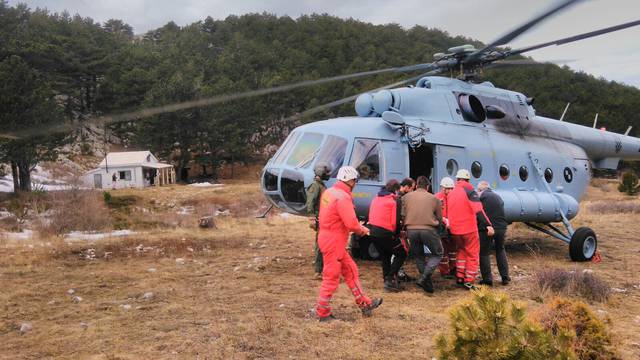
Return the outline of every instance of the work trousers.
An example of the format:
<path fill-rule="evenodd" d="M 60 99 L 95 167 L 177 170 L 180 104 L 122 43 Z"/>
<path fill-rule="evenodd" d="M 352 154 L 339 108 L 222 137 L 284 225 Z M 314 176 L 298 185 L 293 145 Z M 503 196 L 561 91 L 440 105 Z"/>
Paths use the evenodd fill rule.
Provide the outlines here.
<path fill-rule="evenodd" d="M 316 312 L 319 317 L 326 317 L 331 315 L 330 301 L 335 291 L 339 285 L 341 276 L 349 287 L 355 299 L 356 304 L 361 308 L 371 304 L 371 299 L 364 294 L 359 278 L 358 268 L 354 261 L 345 249 L 345 245 L 343 241 L 334 241 L 330 240 L 325 242 L 321 241 L 318 242 L 323 258 L 324 265 L 322 282 L 319 293 L 316 306 Z"/>
<path fill-rule="evenodd" d="M 322 273 L 323 271 L 323 259 L 322 254 L 318 245 L 318 232 L 316 229 L 315 235 L 314 256 L 315 254 L 314 266 L 315 272 L 318 273 Z"/>
<path fill-rule="evenodd" d="M 506 229 L 504 230 L 495 230 L 495 234 L 492 238 L 488 237 L 486 232 L 480 232 L 480 269 L 483 281 L 493 281 L 491 267 L 490 253 L 493 244 L 495 248 L 497 266 L 500 274 L 503 280 L 509 279 L 508 262 L 504 245 L 505 239 Z"/>
<path fill-rule="evenodd" d="M 478 273 L 479 257 L 479 236 L 477 231 L 460 235 L 451 235 L 457 247 L 457 259 L 456 264 L 457 272 L 456 276 L 458 280 L 467 283 L 473 283 L 475 280 Z"/>
<path fill-rule="evenodd" d="M 440 236 L 435 229 L 408 229 L 407 231 L 412 253 L 415 259 L 418 270 L 423 277 L 427 276 L 432 274 L 439 264 L 443 255 L 443 249 Z M 429 250 L 431 254 L 426 254 L 424 249 L 425 245 Z"/>
<path fill-rule="evenodd" d="M 393 235 L 381 237 L 373 236 L 369 237 L 380 254 L 382 265 L 383 278 L 386 279 L 390 277 L 396 277 L 400 269 L 406 260 L 407 254 L 399 239 Z"/>
<path fill-rule="evenodd" d="M 456 260 L 457 248 L 455 242 L 449 235 L 441 238 L 441 240 L 444 251 L 442 259 L 438 267 L 440 274 L 444 276 L 449 275 L 453 272 L 455 272 L 456 266 Z"/>

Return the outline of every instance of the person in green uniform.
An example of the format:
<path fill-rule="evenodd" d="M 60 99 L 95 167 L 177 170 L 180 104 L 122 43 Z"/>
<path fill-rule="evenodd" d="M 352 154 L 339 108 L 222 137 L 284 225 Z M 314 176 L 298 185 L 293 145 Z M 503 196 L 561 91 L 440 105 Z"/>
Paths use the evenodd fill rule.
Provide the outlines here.
<path fill-rule="evenodd" d="M 321 253 L 317 243 L 318 237 L 318 220 L 320 199 L 322 193 L 326 188 L 324 182 L 330 178 L 331 170 L 329 165 L 325 163 L 318 163 L 314 168 L 315 178 L 314 176 L 314 181 L 306 190 L 306 206 L 307 214 L 313 216 L 310 220 L 310 225 L 315 231 L 315 246 L 314 250 L 315 256 L 314 266 L 316 279 L 322 279 L 323 263 L 322 253 Z"/>

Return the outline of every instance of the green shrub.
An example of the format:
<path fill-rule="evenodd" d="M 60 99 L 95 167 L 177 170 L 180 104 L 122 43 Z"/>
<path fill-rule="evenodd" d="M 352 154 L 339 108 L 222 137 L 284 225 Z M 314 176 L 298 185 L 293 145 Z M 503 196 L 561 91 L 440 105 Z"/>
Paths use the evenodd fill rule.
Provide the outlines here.
<path fill-rule="evenodd" d="M 548 330 L 526 318 L 526 309 L 523 304 L 511 301 L 505 293 L 492 291 L 487 288 L 483 288 L 472 292 L 472 298 L 453 307 L 450 311 L 451 331 L 450 335 L 440 334 L 436 339 L 439 359 L 485 359 L 489 360 L 516 359 L 576 359 L 570 347 L 571 333 L 560 330 L 554 335 Z"/>
<path fill-rule="evenodd" d="M 580 301 L 573 301 L 557 297 L 538 311 L 538 321 L 543 327 L 554 335 L 570 333 L 572 338 L 571 345 L 572 352 L 580 359 L 603 360 L 621 359 L 613 347 L 611 337 L 604 324 L 590 309 L 587 304 Z"/>
<path fill-rule="evenodd" d="M 110 203 L 112 198 L 111 194 L 108 191 L 104 191 L 103 194 L 103 198 L 105 203 L 108 204 Z"/>
<path fill-rule="evenodd" d="M 627 171 L 622 174 L 621 182 L 618 187 L 618 190 L 625 193 L 629 195 L 634 195 L 640 192 L 640 186 L 638 177 L 635 173 L 631 171 Z"/>

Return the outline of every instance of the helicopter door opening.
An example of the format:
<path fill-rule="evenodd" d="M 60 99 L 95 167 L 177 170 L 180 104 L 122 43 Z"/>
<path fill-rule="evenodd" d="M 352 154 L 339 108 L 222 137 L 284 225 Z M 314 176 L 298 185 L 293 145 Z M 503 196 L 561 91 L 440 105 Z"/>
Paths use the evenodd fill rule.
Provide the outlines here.
<path fill-rule="evenodd" d="M 414 148 L 409 147 L 409 173 L 411 178 L 415 180 L 420 176 L 426 176 L 433 183 L 433 177 L 432 179 L 434 162 L 433 155 L 433 150 L 431 146 L 423 143 L 419 146 Z"/>

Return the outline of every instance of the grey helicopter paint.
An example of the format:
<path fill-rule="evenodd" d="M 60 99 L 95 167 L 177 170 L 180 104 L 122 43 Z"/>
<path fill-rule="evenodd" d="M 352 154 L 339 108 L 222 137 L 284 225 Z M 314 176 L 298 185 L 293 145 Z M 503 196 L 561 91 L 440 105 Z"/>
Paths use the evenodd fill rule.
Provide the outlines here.
<path fill-rule="evenodd" d="M 305 188 L 314 180 L 313 168 L 316 163 L 327 162 L 334 171 L 328 185 L 334 184 L 338 167 L 352 164 L 360 173 L 361 177 L 353 192 L 357 216 L 366 219 L 371 200 L 387 180 L 424 175 L 430 178 L 437 192 L 440 180 L 446 176 L 453 177 L 458 169 L 468 169 L 472 175 L 472 185 L 486 179 L 504 201 L 507 220 L 511 222 L 523 222 L 532 228 L 569 243 L 571 259 L 578 261 L 590 260 L 598 248 L 595 232 L 588 228 L 573 229 L 570 220 L 577 215 L 580 201 L 588 186 L 593 169 L 616 169 L 620 160 L 640 160 L 640 139 L 535 115 L 532 99 L 520 93 L 494 87 L 489 81 L 477 84 L 471 82 L 479 69 L 508 57 L 544 47 L 572 42 L 638 25 L 640 20 L 559 40 L 515 50 L 497 50 L 497 46 L 503 45 L 548 16 L 578 1 L 565 1 L 479 51 L 469 45 L 450 48 L 447 53 L 436 54 L 434 63 L 409 66 L 403 69 L 428 71 L 414 86 L 361 94 L 355 102 L 357 116 L 336 118 L 303 125 L 293 130 L 281 147 L 265 166 L 262 178 L 262 191 L 273 205 L 290 213 L 305 215 Z M 459 79 L 427 75 L 460 70 Z M 567 229 L 563 232 L 555 223 L 560 223 Z"/>

